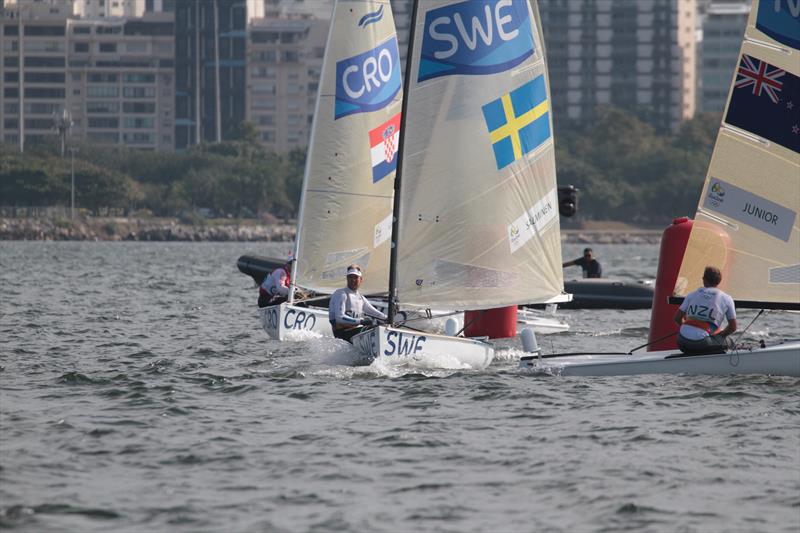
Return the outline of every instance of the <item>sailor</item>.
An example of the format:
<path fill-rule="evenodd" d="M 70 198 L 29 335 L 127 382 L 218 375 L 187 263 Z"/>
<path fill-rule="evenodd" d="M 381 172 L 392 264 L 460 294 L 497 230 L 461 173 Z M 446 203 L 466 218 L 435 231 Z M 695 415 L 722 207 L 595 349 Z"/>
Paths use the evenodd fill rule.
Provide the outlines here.
<path fill-rule="evenodd" d="M 259 292 L 258 307 L 264 307 L 278 305 L 288 300 L 291 272 L 292 258 L 290 257 L 284 265 L 273 270 L 269 275 L 265 277 L 259 288 Z"/>
<path fill-rule="evenodd" d="M 719 268 L 708 266 L 704 269 L 703 280 L 703 287 L 696 290 L 686 296 L 674 318 L 675 322 L 680 325 L 678 340 L 678 345 L 683 353 L 701 353 L 724 352 L 727 346 L 726 338 L 736 331 L 737 327 L 735 308 L 733 299 L 717 287 L 721 281 L 722 277 Z M 720 328 L 723 318 L 728 320 L 725 329 Z"/>
<path fill-rule="evenodd" d="M 583 252 L 583 256 L 571 261 L 562 263 L 562 267 L 572 266 L 574 265 L 581 266 L 584 278 L 602 278 L 602 268 L 600 264 L 593 256 L 593 252 L 591 248 L 585 248 Z"/>
<path fill-rule="evenodd" d="M 336 290 L 331 297 L 329 307 L 329 320 L 331 324 L 334 337 L 350 342 L 353 336 L 363 330 L 363 326 L 372 325 L 373 321 L 368 316 L 382 320 L 386 320 L 387 316 L 374 307 L 358 290 L 363 280 L 363 275 L 359 264 L 349 265 L 346 272 L 347 287 Z"/>

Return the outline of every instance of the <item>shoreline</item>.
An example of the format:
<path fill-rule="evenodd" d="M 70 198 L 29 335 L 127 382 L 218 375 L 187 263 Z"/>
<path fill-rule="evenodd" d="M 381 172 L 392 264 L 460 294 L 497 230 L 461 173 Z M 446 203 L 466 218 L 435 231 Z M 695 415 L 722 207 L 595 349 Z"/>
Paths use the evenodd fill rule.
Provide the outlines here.
<path fill-rule="evenodd" d="M 0 218 L 0 241 L 118 241 L 141 242 L 292 242 L 296 236 L 294 222 L 268 223 L 256 219 L 238 220 L 215 219 L 197 224 L 187 224 L 172 218 L 82 217 L 74 223 L 68 220 L 44 218 Z M 663 230 L 638 228 L 615 222 L 593 223 L 588 227 L 580 229 L 572 228 L 561 228 L 561 239 L 563 243 L 593 244 L 658 244 Z"/>

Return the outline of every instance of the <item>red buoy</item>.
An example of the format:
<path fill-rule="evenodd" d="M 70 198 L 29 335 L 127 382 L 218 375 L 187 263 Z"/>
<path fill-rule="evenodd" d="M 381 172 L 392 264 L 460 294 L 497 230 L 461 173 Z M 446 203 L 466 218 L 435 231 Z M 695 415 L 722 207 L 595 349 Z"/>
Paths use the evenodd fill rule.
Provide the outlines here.
<path fill-rule="evenodd" d="M 467 337 L 476 337 L 487 336 L 492 339 L 497 338 L 507 338 L 516 336 L 517 312 L 517 305 L 478 311 L 466 311 L 464 320 L 465 326 L 464 335 Z"/>
<path fill-rule="evenodd" d="M 679 305 L 668 304 L 668 299 L 673 293 L 693 224 L 692 220 L 687 217 L 680 217 L 673 220 L 672 225 L 666 228 L 662 235 L 659 257 L 659 261 L 653 299 L 648 342 L 654 343 L 648 346 L 648 351 L 677 349 L 677 333 L 679 326 L 673 321 Z"/>

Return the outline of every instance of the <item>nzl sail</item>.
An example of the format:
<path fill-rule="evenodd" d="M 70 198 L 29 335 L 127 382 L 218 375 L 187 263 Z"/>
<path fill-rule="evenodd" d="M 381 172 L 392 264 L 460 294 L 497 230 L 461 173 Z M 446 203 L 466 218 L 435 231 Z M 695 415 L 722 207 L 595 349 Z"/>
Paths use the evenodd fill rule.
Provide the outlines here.
<path fill-rule="evenodd" d="M 798 214 L 800 207 L 800 2 L 792 0 L 754 0 L 720 129 L 675 290 L 676 296 L 683 296 L 699 285 L 705 265 L 719 266 L 724 274 L 721 288 L 736 299 L 737 307 L 800 309 L 800 236 Z"/>
<path fill-rule="evenodd" d="M 349 263 L 359 263 L 366 275 L 362 290 L 367 293 L 387 291 L 394 176 L 396 170 L 402 96 L 401 69 L 394 22 L 389 0 L 336 0 L 325 55 L 305 172 L 295 252 L 296 261 L 292 279 L 298 286 L 328 293 L 342 286 L 346 268 Z"/>
<path fill-rule="evenodd" d="M 478 309 L 532 302 L 560 301 L 563 288 L 551 107 L 543 40 L 536 7 L 527 0 L 423 0 L 414 3 L 405 95 L 397 202 L 396 248 L 390 296 L 398 305 L 460 309 Z"/>

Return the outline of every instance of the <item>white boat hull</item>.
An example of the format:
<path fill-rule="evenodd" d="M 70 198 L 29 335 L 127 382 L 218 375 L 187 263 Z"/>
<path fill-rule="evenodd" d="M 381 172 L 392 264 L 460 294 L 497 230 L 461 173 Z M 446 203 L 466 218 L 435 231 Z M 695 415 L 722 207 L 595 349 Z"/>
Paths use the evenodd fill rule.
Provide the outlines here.
<path fill-rule="evenodd" d="M 352 343 L 362 354 L 367 362 L 381 357 L 387 363 L 399 365 L 414 363 L 430 367 L 461 368 L 483 369 L 493 361 L 494 349 L 490 343 L 480 340 L 434 334 L 401 328 L 379 326 L 353 336 Z"/>
<path fill-rule="evenodd" d="M 284 303 L 282 304 L 258 309 L 262 327 L 271 338 L 278 340 L 285 340 L 293 338 L 307 338 L 309 334 L 332 337 L 332 331 L 328 316 L 328 309 L 316 307 L 304 307 Z"/>
<path fill-rule="evenodd" d="M 763 348 L 731 350 L 724 354 L 686 356 L 677 350 L 646 352 L 639 354 L 591 354 L 557 357 L 539 358 L 535 356 L 521 357 L 520 366 L 530 370 L 565 376 L 606 376 L 652 374 L 688 374 L 711 375 L 750 374 L 779 375 L 800 377 L 800 341 L 793 341 Z"/>

